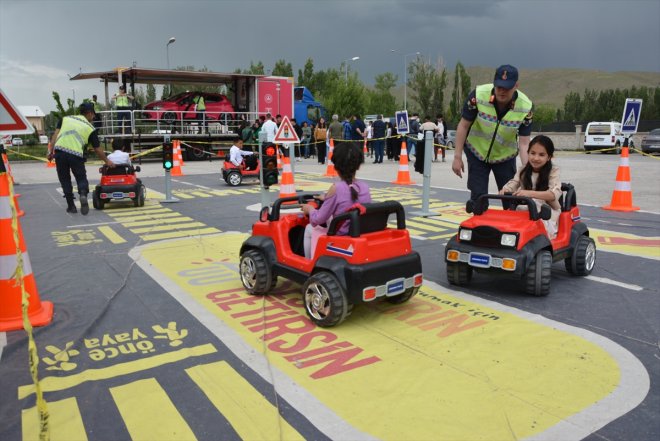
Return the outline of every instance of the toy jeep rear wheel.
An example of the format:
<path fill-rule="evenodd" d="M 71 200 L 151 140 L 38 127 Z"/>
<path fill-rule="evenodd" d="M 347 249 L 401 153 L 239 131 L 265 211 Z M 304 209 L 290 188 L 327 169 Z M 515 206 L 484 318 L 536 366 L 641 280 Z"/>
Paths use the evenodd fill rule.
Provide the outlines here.
<path fill-rule="evenodd" d="M 136 207 L 140 207 L 144 206 L 145 200 L 145 194 L 146 190 L 143 184 L 138 187 L 138 191 L 136 196 L 133 200 L 135 208 Z"/>
<path fill-rule="evenodd" d="M 335 326 L 344 321 L 348 314 L 348 303 L 346 295 L 343 288 L 338 281 L 335 276 L 327 272 L 318 272 L 310 277 L 306 282 L 303 288 L 303 293 L 305 308 L 310 319 L 317 325 L 323 327 L 330 327 Z"/>
<path fill-rule="evenodd" d="M 231 186 L 236 186 L 240 185 L 242 181 L 242 177 L 240 173 L 236 171 L 232 171 L 227 174 L 226 182 Z"/>
<path fill-rule="evenodd" d="M 100 189 L 95 189 L 95 190 L 92 195 L 92 199 L 93 207 L 96 209 L 102 210 L 104 207 L 105 202 L 100 198 Z"/>
<path fill-rule="evenodd" d="M 241 280 L 248 293 L 255 295 L 262 295 L 267 293 L 270 289 L 272 285 L 272 273 L 263 254 L 257 250 L 248 250 L 241 256 L 239 268 Z"/>
<path fill-rule="evenodd" d="M 578 240 L 574 252 L 570 258 L 565 259 L 565 266 L 567 271 L 572 274 L 579 276 L 585 276 L 590 275 L 595 265 L 596 255 L 596 246 L 594 241 L 590 237 L 582 235 Z"/>
<path fill-rule="evenodd" d="M 525 289 L 527 293 L 536 296 L 544 296 L 548 295 L 550 291 L 552 256 L 550 252 L 546 250 L 541 250 L 536 255 L 526 272 L 524 277 L 525 283 Z"/>
<path fill-rule="evenodd" d="M 472 269 L 469 265 L 465 264 L 451 262 L 447 262 L 446 268 L 447 274 L 447 278 L 450 284 L 461 286 L 468 284 L 471 280 L 472 276 Z"/>
<path fill-rule="evenodd" d="M 410 300 L 413 296 L 417 294 L 419 287 L 412 287 L 414 288 L 409 288 L 405 290 L 402 294 L 391 297 L 387 297 L 386 299 L 389 303 L 394 304 L 400 304 Z"/>

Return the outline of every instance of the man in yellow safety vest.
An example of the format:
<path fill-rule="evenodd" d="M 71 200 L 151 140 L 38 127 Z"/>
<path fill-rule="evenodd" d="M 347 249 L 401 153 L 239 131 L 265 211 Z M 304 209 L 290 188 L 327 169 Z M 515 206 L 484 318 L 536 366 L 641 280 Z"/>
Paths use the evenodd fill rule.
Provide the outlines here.
<path fill-rule="evenodd" d="M 89 185 L 86 175 L 84 151 L 87 145 L 91 144 L 99 158 L 109 167 L 114 167 L 114 163 L 108 159 L 100 145 L 97 131 L 91 123 L 94 119 L 95 113 L 93 103 L 85 102 L 79 106 L 80 115 L 66 116 L 58 125 L 52 137 L 48 157 L 49 161 L 55 158 L 58 178 L 67 203 L 66 213 L 77 213 L 74 203 L 73 189 L 70 175 L 72 172 L 76 180 L 78 191 L 80 197 L 81 213 L 87 216 L 89 209 L 87 198 L 89 191 Z"/>
<path fill-rule="evenodd" d="M 134 97 L 126 93 L 125 85 L 119 85 L 119 92 L 112 97 L 112 101 L 114 99 L 117 112 L 117 117 L 118 125 L 122 133 L 131 133 L 130 121 L 131 119 L 131 112 L 132 107 L 131 103 L 134 99 Z M 125 120 L 129 122 L 127 130 L 125 129 L 124 124 Z"/>
<path fill-rule="evenodd" d="M 527 153 L 532 127 L 532 102 L 525 94 L 518 90 L 518 70 L 512 65 L 502 65 L 496 71 L 493 84 L 480 85 L 470 93 L 463 108 L 461 118 L 456 131 L 455 151 L 452 169 L 457 176 L 461 177 L 465 169 L 461 153 L 465 152 L 468 164 L 468 175 L 467 186 L 471 193 L 470 199 L 475 200 L 480 195 L 488 193 L 488 183 L 491 169 L 495 177 L 499 190 L 516 174 L 516 158 L 519 154 L 523 165 L 527 163 Z"/>
<path fill-rule="evenodd" d="M 204 96 L 201 92 L 192 99 L 195 104 L 196 116 L 200 129 L 200 133 L 205 133 L 207 125 L 206 118 L 206 110 Z"/>

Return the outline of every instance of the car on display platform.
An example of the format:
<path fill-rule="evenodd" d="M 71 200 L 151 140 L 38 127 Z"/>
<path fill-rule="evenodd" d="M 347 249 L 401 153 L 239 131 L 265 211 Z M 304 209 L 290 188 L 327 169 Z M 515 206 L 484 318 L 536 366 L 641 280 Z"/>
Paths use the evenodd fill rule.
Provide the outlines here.
<path fill-rule="evenodd" d="M 581 221 L 575 190 L 572 184 L 563 183 L 557 237 L 551 240 L 548 236 L 542 220 L 551 218 L 550 207 L 544 204 L 539 211 L 533 199 L 509 195 L 481 195 L 475 202 L 467 201 L 466 211 L 474 215 L 460 224 L 458 233 L 445 245 L 445 256 L 447 279 L 451 285 L 464 286 L 470 282 L 474 271 L 492 275 L 506 275 L 523 280 L 526 293 L 543 297 L 550 293 L 552 263 L 563 259 L 567 272 L 577 276 L 587 276 L 593 271 L 596 259 L 596 246 L 585 223 Z M 498 209 L 488 208 L 489 200 L 500 200 L 511 205 L 510 209 Z M 527 211 L 516 209 L 521 205 L 526 205 Z"/>
<path fill-rule="evenodd" d="M 239 272 L 243 284 L 248 293 L 255 295 L 267 295 L 275 286 L 279 276 L 302 284 L 303 304 L 309 319 L 319 327 L 331 327 L 341 324 L 353 310 L 354 305 L 382 299 L 394 304 L 406 302 L 417 293 L 423 282 L 422 268 L 420 255 L 412 249 L 410 237 L 405 224 L 405 211 L 399 202 L 393 201 L 356 205 L 344 213 L 334 217 L 328 226 L 327 234 L 318 237 L 313 259 L 306 258 L 303 249 L 304 231 L 310 220 L 299 210 L 301 205 L 310 202 L 322 204 L 317 195 L 311 193 L 277 199 L 271 207 L 266 206 L 260 211 L 259 220 L 252 226 L 252 235 L 241 245 Z M 338 235 L 337 232 L 344 222 L 350 222 L 348 235 Z M 396 228 L 388 227 L 389 215 L 396 216 Z M 285 208 L 293 208 L 296 212 L 282 213 Z"/>
<path fill-rule="evenodd" d="M 149 103 L 145 106 L 142 112 L 144 118 L 150 120 L 159 120 L 166 123 L 172 123 L 176 121 L 185 120 L 197 120 L 197 114 L 195 104 L 195 99 L 201 95 L 204 99 L 206 110 L 206 118 L 210 121 L 214 121 L 218 120 L 224 122 L 231 120 L 234 114 L 234 109 L 228 98 L 224 95 L 218 93 L 202 92 L 183 92 L 163 100 L 160 100 Z"/>
<path fill-rule="evenodd" d="M 141 180 L 137 178 L 136 172 L 140 172 L 140 167 L 136 166 L 119 164 L 111 168 L 104 165 L 98 171 L 102 174 L 100 184 L 95 187 L 92 196 L 93 208 L 102 210 L 106 203 L 113 201 L 119 201 L 127 199 L 131 199 L 136 207 L 144 206 L 146 195 L 146 189 Z"/>
<path fill-rule="evenodd" d="M 227 153 L 224 158 L 222 169 L 222 178 L 229 186 L 239 186 L 245 178 L 249 178 L 261 180 L 261 165 L 258 154 L 245 156 L 242 164 L 238 167 L 230 161 L 229 153 Z M 262 152 L 262 159 L 264 166 L 263 172 L 264 186 L 267 188 L 277 183 L 279 174 L 277 167 L 276 144 L 264 145 Z"/>
<path fill-rule="evenodd" d="M 660 152 L 660 128 L 657 128 L 650 131 L 647 135 L 642 138 L 641 145 L 641 149 L 643 153 L 653 153 Z"/>

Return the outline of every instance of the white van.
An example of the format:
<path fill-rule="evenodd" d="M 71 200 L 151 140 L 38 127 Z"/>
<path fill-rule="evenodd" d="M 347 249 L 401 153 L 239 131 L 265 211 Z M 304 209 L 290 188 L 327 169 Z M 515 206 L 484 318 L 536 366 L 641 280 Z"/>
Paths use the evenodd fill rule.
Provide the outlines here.
<path fill-rule="evenodd" d="M 621 124 L 617 122 L 590 122 L 587 126 L 584 141 L 584 148 L 586 152 L 597 150 L 614 148 L 614 150 L 609 150 L 606 152 L 620 154 L 624 142 L 624 137 L 621 133 Z M 629 145 L 633 147 L 632 140 Z"/>

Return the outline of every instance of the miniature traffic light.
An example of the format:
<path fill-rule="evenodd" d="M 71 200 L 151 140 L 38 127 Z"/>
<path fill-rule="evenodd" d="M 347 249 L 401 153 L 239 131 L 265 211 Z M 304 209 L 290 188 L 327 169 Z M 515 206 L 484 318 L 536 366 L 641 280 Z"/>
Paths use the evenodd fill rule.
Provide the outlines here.
<path fill-rule="evenodd" d="M 267 145 L 263 152 L 263 181 L 262 183 L 265 188 L 269 188 L 270 186 L 278 183 L 279 173 L 278 174 L 277 164 L 276 147 L 273 145 Z"/>
<path fill-rule="evenodd" d="M 162 165 L 165 170 L 171 170 L 173 167 L 174 158 L 173 160 L 173 144 L 169 142 L 165 142 L 163 145 Z"/>

